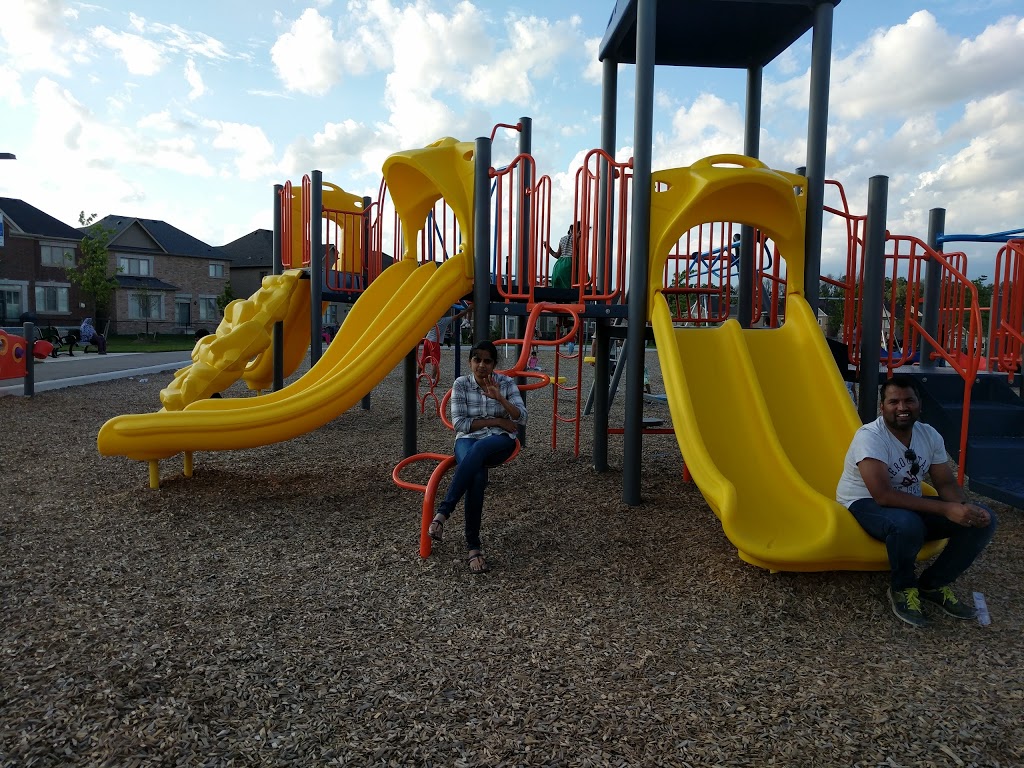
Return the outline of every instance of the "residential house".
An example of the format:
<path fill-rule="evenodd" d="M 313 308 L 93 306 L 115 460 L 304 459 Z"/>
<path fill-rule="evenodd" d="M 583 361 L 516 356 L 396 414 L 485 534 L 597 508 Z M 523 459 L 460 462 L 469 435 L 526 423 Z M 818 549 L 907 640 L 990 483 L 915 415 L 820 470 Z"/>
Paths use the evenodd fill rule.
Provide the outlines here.
<path fill-rule="evenodd" d="M 272 274 L 273 231 L 264 229 L 258 229 L 219 248 L 221 255 L 231 262 L 232 289 L 235 295 L 242 298 L 252 296 L 260 288 L 263 277 Z"/>
<path fill-rule="evenodd" d="M 64 266 L 74 266 L 81 256 L 80 245 L 83 233 L 20 199 L 0 198 L 0 215 L 3 225 L 3 239 L 0 245 L 0 326 L 11 327 L 21 325 L 21 315 L 32 312 L 39 326 L 77 327 L 83 318 L 85 299 L 77 287 L 70 283 Z"/>
<path fill-rule="evenodd" d="M 199 327 L 213 332 L 222 316 L 217 304 L 230 279 L 230 262 L 220 250 L 163 221 L 126 216 L 108 215 L 96 223 L 112 232 L 107 246 L 118 285 L 111 314 L 111 333 L 123 334 L 147 332 L 190 333 Z"/>

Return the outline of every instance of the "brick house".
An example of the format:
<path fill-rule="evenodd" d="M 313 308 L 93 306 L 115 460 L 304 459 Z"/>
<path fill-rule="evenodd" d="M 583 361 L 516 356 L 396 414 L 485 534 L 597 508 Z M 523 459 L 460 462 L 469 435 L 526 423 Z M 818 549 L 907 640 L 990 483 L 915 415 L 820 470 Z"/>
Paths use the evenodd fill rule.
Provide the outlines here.
<path fill-rule="evenodd" d="M 73 266 L 81 256 L 79 245 L 82 239 L 81 232 L 20 199 L 0 198 L 0 214 L 3 224 L 3 243 L 0 247 L 0 326 L 14 327 L 21 324 L 22 313 L 33 313 L 39 326 L 77 327 L 83 318 L 85 300 L 78 289 L 67 278 L 65 266 Z"/>
<path fill-rule="evenodd" d="M 126 216 L 108 215 L 96 223 L 113 232 L 107 246 L 118 285 L 111 311 L 111 333 L 128 334 L 144 332 L 189 333 L 200 327 L 212 331 L 219 323 L 222 315 L 217 306 L 217 299 L 224 291 L 230 279 L 230 261 L 216 248 L 163 221 Z"/>
<path fill-rule="evenodd" d="M 263 277 L 272 274 L 273 246 L 273 231 L 264 229 L 259 229 L 218 248 L 219 252 L 231 263 L 232 287 L 236 296 L 244 298 L 253 295 L 261 286 Z"/>

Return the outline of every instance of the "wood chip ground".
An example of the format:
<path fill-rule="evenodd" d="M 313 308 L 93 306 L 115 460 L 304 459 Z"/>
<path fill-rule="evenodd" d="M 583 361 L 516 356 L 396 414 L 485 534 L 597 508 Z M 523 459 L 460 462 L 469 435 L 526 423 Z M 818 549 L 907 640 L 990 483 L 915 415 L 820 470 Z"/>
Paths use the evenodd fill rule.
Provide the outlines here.
<path fill-rule="evenodd" d="M 611 472 L 593 472 L 591 420 L 585 418 L 581 456 L 572 456 L 569 427 L 559 425 L 559 448 L 551 452 L 551 393 L 530 395 L 530 445 L 517 461 L 492 473 L 484 521 L 484 540 L 493 572 L 476 578 L 465 567 L 460 513 L 448 524 L 446 540 L 426 562 L 417 557 L 420 498 L 390 481 L 402 447 L 401 375 L 398 370 L 374 390 L 371 410 L 354 409 L 309 435 L 281 444 L 243 451 L 197 454 L 194 478 L 182 478 L 180 457 L 162 463 L 163 488 L 151 492 L 144 463 L 98 456 L 95 439 L 102 422 L 123 413 L 155 411 L 170 372 L 0 401 L 0 766 L 1018 766 L 1024 764 L 1023 513 L 995 503 L 1001 527 L 991 547 L 961 582 L 962 594 L 984 592 L 993 619 L 989 628 L 936 616 L 927 631 L 913 631 L 890 615 L 884 573 L 772 574 L 740 562 L 695 485 L 683 483 L 681 458 L 673 435 L 644 438 L 642 506 L 622 504 L 622 438 L 610 438 Z M 452 435 L 430 414 L 418 419 L 420 450 L 450 451 Z M 655 392 L 662 388 L 654 353 L 647 355 Z M 611 422 L 621 424 L 623 394 L 619 391 Z M 737 450 L 760 451 L 736 434 Z M 659 406 L 647 405 L 645 416 L 668 416 Z M 451 377 L 451 351 L 445 351 L 445 377 Z M 248 396 L 239 384 L 228 395 Z"/>

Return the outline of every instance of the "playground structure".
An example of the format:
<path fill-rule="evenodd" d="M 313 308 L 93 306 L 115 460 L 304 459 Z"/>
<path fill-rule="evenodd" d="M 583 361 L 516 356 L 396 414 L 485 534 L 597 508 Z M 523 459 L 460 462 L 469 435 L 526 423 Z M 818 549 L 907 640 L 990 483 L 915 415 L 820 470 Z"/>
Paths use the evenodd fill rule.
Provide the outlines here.
<path fill-rule="evenodd" d="M 183 451 L 188 476 L 194 451 L 235 449 L 284 440 L 316 427 L 351 407 L 403 359 L 406 365 L 406 402 L 415 402 L 415 346 L 442 313 L 463 297 L 473 300 L 475 336 L 487 336 L 491 314 L 520 319 L 518 376 L 532 344 L 555 346 L 554 381 L 564 366 L 582 366 L 582 353 L 563 354 L 557 341 L 531 339 L 537 311 L 567 318 L 575 336 L 582 317 L 597 320 L 594 466 L 607 469 L 608 343 L 613 319 L 626 320 L 626 422 L 624 430 L 624 500 L 639 503 L 642 355 L 648 319 L 659 350 L 673 423 L 688 469 L 743 559 L 774 571 L 888 567 L 883 545 L 869 538 L 833 500 L 835 482 L 850 436 L 860 423 L 815 320 L 823 206 L 823 157 L 812 157 L 806 177 L 773 171 L 756 160 L 756 140 L 745 154 L 708 158 L 687 168 L 651 172 L 649 152 L 637 131 L 637 157 L 622 163 L 613 160 L 614 130 L 586 158 L 575 179 L 574 218 L 583 228 L 571 289 L 551 288 L 547 249 L 550 245 L 550 179 L 538 175 L 529 151 L 530 120 L 523 117 L 514 128 L 520 133 L 520 154 L 500 170 L 491 167 L 491 136 L 472 143 L 445 139 L 423 149 L 396 153 L 384 163 L 384 180 L 376 204 L 323 184 L 316 171 L 295 198 L 289 185 L 278 192 L 280 225 L 275 228 L 275 270 L 302 265 L 309 278 L 309 327 L 263 349 L 263 362 L 300 339 L 319 338 L 320 313 L 311 309 L 336 296 L 353 297 L 352 311 L 325 355 L 313 343 L 311 371 L 297 381 L 270 394 L 238 400 L 194 400 L 179 411 L 115 418 L 102 427 L 98 439 L 99 451 L 149 461 L 151 485 L 159 485 L 158 460 Z M 916 308 L 924 300 L 926 276 L 939 275 L 943 304 L 931 304 L 947 332 L 931 332 L 927 322 L 907 315 L 911 336 L 900 350 L 915 350 L 914 329 L 967 382 L 980 370 L 980 309 L 961 265 L 914 241 L 894 239 L 892 262 L 907 270 Z M 869 208 L 868 217 L 846 216 L 852 231 L 848 289 L 849 338 L 869 339 L 867 274 L 884 262 L 884 249 L 867 234 L 879 221 Z M 988 361 L 1003 373 L 1020 356 L 1020 245 L 1006 245 L 1006 285 L 996 306 L 998 354 Z M 801 14 L 785 35 L 827 28 L 834 2 L 824 2 Z M 562 393 L 574 400 L 578 450 L 580 392 L 569 384 L 552 386 L 555 409 Z M 382 244 L 389 219 L 401 259 L 386 267 Z M 851 357 L 867 380 L 879 372 L 862 346 Z M 824 131 L 821 98 L 812 88 L 812 131 Z M 415 419 L 407 419 L 403 453 L 415 454 Z M 729 435 L 756 434 L 755 444 L 743 450 Z M 613 33 L 602 48 L 609 57 L 619 39 Z M 637 24 L 636 35 L 653 33 L 648 20 Z M 965 387 L 964 435 L 971 396 Z M 638 77 L 655 63 L 637 61 Z M 823 142 L 812 141 L 810 154 L 824 151 Z M 630 23 L 614 14 L 610 28 Z M 967 352 L 949 347 L 967 338 Z M 283 367 L 274 359 L 275 383 Z M 632 9 L 643 18 L 645 2 Z M 633 56 L 646 50 L 637 40 Z"/>

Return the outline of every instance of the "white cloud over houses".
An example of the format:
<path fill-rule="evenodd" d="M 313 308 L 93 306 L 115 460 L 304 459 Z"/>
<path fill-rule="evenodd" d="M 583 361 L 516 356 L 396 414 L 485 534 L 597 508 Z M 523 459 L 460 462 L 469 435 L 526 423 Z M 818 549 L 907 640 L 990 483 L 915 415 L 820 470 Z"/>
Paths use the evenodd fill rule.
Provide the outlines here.
<path fill-rule="evenodd" d="M 324 95 L 340 80 L 342 56 L 334 35 L 333 22 L 319 13 L 316 9 L 306 9 L 298 19 L 292 23 L 288 31 L 280 35 L 271 49 L 270 53 L 277 75 L 288 90 L 315 96 Z"/>

